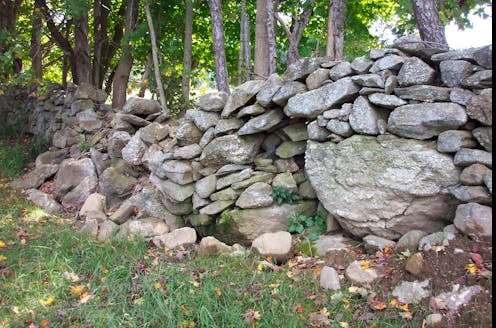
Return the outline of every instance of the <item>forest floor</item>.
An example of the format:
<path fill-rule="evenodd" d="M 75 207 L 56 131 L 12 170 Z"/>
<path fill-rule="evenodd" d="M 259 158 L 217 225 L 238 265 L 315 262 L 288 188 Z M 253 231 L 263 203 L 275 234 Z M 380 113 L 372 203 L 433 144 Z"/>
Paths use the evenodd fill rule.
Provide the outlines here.
<path fill-rule="evenodd" d="M 330 258 L 307 256 L 297 253 L 287 263 L 277 264 L 251 253 L 238 257 L 200 257 L 197 253 L 197 245 L 172 250 L 158 249 L 141 239 L 98 241 L 78 232 L 79 222 L 73 218 L 51 216 L 31 204 L 22 193 L 8 188 L 9 174 L 19 168 L 6 168 L 7 159 L 13 157 L 7 153 L 16 146 L 12 142 L 0 141 L 0 260 L 0 327 L 247 327 L 426 327 L 426 316 L 436 311 L 444 315 L 439 327 L 492 327 L 492 244 L 473 241 L 460 235 L 448 245 L 423 252 L 424 263 L 421 275 L 414 277 L 404 269 L 408 255 L 391 252 L 366 253 L 361 242 L 350 250 L 364 263 L 372 266 L 379 262 L 387 267 L 382 277 L 366 288 L 342 284 L 339 292 L 320 288 L 319 277 L 323 266 L 330 263 Z M 432 295 L 451 291 L 453 284 L 482 286 L 484 291 L 475 296 L 456 313 L 437 308 L 428 296 L 419 304 L 402 304 L 390 294 L 400 281 L 428 280 Z M 339 274 L 344 274 L 344 268 L 338 268 Z"/>

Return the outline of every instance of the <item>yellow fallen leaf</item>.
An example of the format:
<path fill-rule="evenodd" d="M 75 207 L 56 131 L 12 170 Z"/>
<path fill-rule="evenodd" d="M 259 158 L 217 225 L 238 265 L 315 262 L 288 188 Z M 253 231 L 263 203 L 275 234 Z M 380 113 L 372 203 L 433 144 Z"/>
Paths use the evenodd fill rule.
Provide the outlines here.
<path fill-rule="evenodd" d="M 362 270 L 366 270 L 372 267 L 373 265 L 369 261 L 363 260 L 361 261 L 360 262 L 360 266 Z"/>
<path fill-rule="evenodd" d="M 53 304 L 54 300 L 54 298 L 50 297 L 46 298 L 48 299 L 43 300 L 39 300 L 40 304 L 45 306 L 49 306 L 49 305 Z"/>
<path fill-rule="evenodd" d="M 475 264 L 471 263 L 470 263 L 466 265 L 465 268 L 469 273 L 474 274 L 480 272 L 480 270 Z"/>
<path fill-rule="evenodd" d="M 257 266 L 257 270 L 260 271 L 264 270 L 263 269 L 263 264 L 261 261 Z"/>
<path fill-rule="evenodd" d="M 4 248 L 6 246 L 5 242 L 4 242 L 0 240 L 0 248 Z"/>
<path fill-rule="evenodd" d="M 348 328 L 350 327 L 348 323 L 346 322 L 339 322 L 339 326 L 342 328 Z"/>
<path fill-rule="evenodd" d="M 86 292 L 82 294 L 80 299 L 78 303 L 80 304 L 84 304 L 88 302 L 92 297 L 94 295 L 90 294 L 89 294 Z"/>
<path fill-rule="evenodd" d="M 189 310 L 187 309 L 185 305 L 181 305 L 180 307 L 181 311 L 184 315 L 189 316 L 190 314 Z"/>
<path fill-rule="evenodd" d="M 390 307 L 396 307 L 398 303 L 397 299 L 393 298 L 392 298 L 389 303 Z"/>
<path fill-rule="evenodd" d="M 408 312 L 409 310 L 409 305 L 407 304 L 402 304 L 404 305 L 399 305 L 398 308 L 403 311 Z"/>
<path fill-rule="evenodd" d="M 78 296 L 83 294 L 85 290 L 85 287 L 82 285 L 79 285 L 75 286 L 70 286 L 71 293 Z"/>
<path fill-rule="evenodd" d="M 3 255 L 0 255 L 0 261 L 3 261 L 7 259 L 8 258 Z"/>
<path fill-rule="evenodd" d="M 195 327 L 195 323 L 193 321 L 183 320 L 181 324 L 182 328 L 193 328 Z"/>
<path fill-rule="evenodd" d="M 267 256 L 266 260 L 269 262 L 272 262 L 273 260 L 272 256 Z"/>
<path fill-rule="evenodd" d="M 4 94 L 4 90 L 0 89 L 0 95 L 3 95 Z"/>
<path fill-rule="evenodd" d="M 158 282 L 154 284 L 154 288 L 157 289 L 161 289 L 162 287 L 161 283 L 159 282 Z"/>
<path fill-rule="evenodd" d="M 215 293 L 218 298 L 222 295 L 222 294 L 221 290 L 217 287 L 215 289 Z"/>

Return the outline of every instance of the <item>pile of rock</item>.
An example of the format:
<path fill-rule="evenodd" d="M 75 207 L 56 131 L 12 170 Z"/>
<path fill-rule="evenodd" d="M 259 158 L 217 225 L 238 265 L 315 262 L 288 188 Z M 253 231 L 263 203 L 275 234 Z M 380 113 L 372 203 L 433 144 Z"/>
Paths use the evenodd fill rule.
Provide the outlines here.
<path fill-rule="evenodd" d="M 65 209 L 77 210 L 87 229 L 103 240 L 112 235 L 140 234 L 160 245 L 172 246 L 181 238 L 194 243 L 197 233 L 201 236 L 214 236 L 227 244 L 239 243 L 247 245 L 264 233 L 287 230 L 287 218 L 290 212 L 311 216 L 319 206 L 328 219 L 328 230 L 344 229 L 355 236 L 375 235 L 394 240 L 415 228 L 433 234 L 454 220 L 456 227 L 476 238 L 491 236 L 492 150 L 492 46 L 456 51 L 426 48 L 415 39 L 404 38 L 397 41 L 392 48 L 371 50 L 368 58 L 356 58 L 351 62 L 330 60 L 326 58 L 305 58 L 289 66 L 283 77 L 273 74 L 266 80 L 249 81 L 235 88 L 230 94 L 215 92 L 199 97 L 196 108 L 187 110 L 183 118 L 176 121 L 154 101 L 131 97 L 119 113 L 103 104 L 107 95 L 87 85 L 82 85 L 65 96 L 66 112 L 61 115 L 65 128 L 57 132 L 53 139 L 54 149 L 37 157 L 35 170 L 20 180 L 13 182 L 13 186 L 28 189 L 32 199 L 55 212 Z M 276 185 L 297 192 L 303 199 L 293 204 L 277 204 L 271 195 Z M 52 195 L 47 194 L 47 180 L 55 176 Z"/>

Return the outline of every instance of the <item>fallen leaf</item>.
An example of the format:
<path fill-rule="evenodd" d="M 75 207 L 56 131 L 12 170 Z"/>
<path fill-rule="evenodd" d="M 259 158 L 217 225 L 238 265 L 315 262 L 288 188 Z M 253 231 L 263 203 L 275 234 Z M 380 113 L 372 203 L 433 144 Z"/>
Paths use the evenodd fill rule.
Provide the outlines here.
<path fill-rule="evenodd" d="M 383 310 L 387 308 L 387 304 L 378 300 L 374 300 L 369 303 L 369 306 L 372 310 L 379 311 Z"/>
<path fill-rule="evenodd" d="M 357 319 L 360 320 L 364 321 L 372 319 L 374 316 L 374 314 L 370 312 L 363 314 L 358 317 Z"/>
<path fill-rule="evenodd" d="M 260 320 L 260 313 L 257 311 L 253 309 L 247 309 L 243 315 L 244 320 L 247 324 L 254 325 Z"/>
<path fill-rule="evenodd" d="M 182 328 L 193 328 L 195 327 L 195 323 L 193 321 L 183 320 L 181 324 Z"/>
<path fill-rule="evenodd" d="M 40 321 L 39 325 L 38 323 L 39 328 L 50 328 L 51 326 L 51 324 L 49 320 L 45 319 L 41 321 Z"/>
<path fill-rule="evenodd" d="M 475 264 L 471 263 L 470 263 L 466 265 L 465 264 L 465 268 L 469 273 L 473 274 L 481 272 L 480 271 L 480 270 Z"/>
<path fill-rule="evenodd" d="M 4 256 L 5 255 L 0 255 L 0 262 L 5 260 L 8 258 Z"/>
<path fill-rule="evenodd" d="M 346 322 L 339 322 L 339 327 L 344 328 L 348 328 L 350 327 L 348 323 Z"/>
<path fill-rule="evenodd" d="M 85 290 L 85 287 L 82 285 L 79 285 L 75 286 L 70 286 L 71 293 L 78 296 L 83 294 Z"/>
<path fill-rule="evenodd" d="M 0 248 L 4 248 L 6 246 L 5 242 L 4 242 L 0 240 Z"/>
<path fill-rule="evenodd" d="M 190 316 L 190 312 L 186 307 L 185 305 L 181 305 L 180 308 L 182 313 L 186 316 Z"/>
<path fill-rule="evenodd" d="M 320 313 L 321 312 L 318 312 L 310 314 L 308 322 L 311 327 L 324 327 L 330 324 L 330 319 L 326 316 Z"/>
<path fill-rule="evenodd" d="M 472 260 L 477 267 L 480 267 L 482 264 L 483 260 L 480 254 L 476 253 L 470 253 L 471 260 Z M 1 245 L 0 247 L 1 249 Z"/>
<path fill-rule="evenodd" d="M 48 299 L 43 300 L 39 300 L 40 304 L 45 306 L 49 306 L 49 305 L 53 304 L 54 300 L 54 298 L 50 297 L 46 298 Z"/>
<path fill-rule="evenodd" d="M 401 305 L 400 305 L 397 307 L 401 310 L 406 312 L 409 311 L 409 304 L 403 304 Z"/>
<path fill-rule="evenodd" d="M 215 293 L 218 299 L 222 294 L 221 290 L 217 287 L 215 289 Z"/>
<path fill-rule="evenodd" d="M 319 266 L 319 267 L 314 268 L 313 273 L 313 278 L 314 280 L 319 278 L 321 274 L 322 270 L 322 267 Z"/>
<path fill-rule="evenodd" d="M 397 299 L 393 298 L 392 298 L 389 303 L 390 307 L 396 307 L 398 303 Z"/>
<path fill-rule="evenodd" d="M 399 313 L 400 317 L 401 317 L 406 320 L 412 320 L 413 318 L 413 313 L 409 311 L 405 312 L 403 312 Z"/>
<path fill-rule="evenodd" d="M 263 269 L 263 264 L 261 261 L 257 266 L 257 270 L 260 271 L 264 270 Z"/>
<path fill-rule="evenodd" d="M 360 267 L 362 270 L 366 270 L 371 268 L 374 265 L 370 262 L 365 260 L 361 260 L 363 261 L 360 261 Z"/>

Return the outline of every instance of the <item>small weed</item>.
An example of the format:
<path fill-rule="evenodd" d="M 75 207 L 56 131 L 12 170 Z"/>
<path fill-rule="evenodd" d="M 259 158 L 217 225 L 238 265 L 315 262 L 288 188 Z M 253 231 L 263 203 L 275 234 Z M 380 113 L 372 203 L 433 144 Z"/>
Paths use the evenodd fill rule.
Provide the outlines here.
<path fill-rule="evenodd" d="M 320 235 L 326 231 L 326 226 L 325 221 L 320 211 L 317 211 L 314 217 L 296 214 L 295 212 L 291 212 L 288 217 L 288 231 L 291 233 L 297 233 L 302 234 L 306 236 L 313 241 L 317 239 Z"/>
<path fill-rule="evenodd" d="M 276 201 L 278 205 L 281 205 L 282 203 L 291 204 L 301 199 L 301 196 L 295 193 L 291 190 L 283 187 L 278 186 L 274 186 L 276 187 L 273 187 L 273 192 L 271 195 Z"/>
<path fill-rule="evenodd" d="M 80 143 L 76 145 L 78 146 L 77 147 L 80 152 L 86 152 L 90 150 L 92 146 L 90 144 L 84 143 Z"/>

